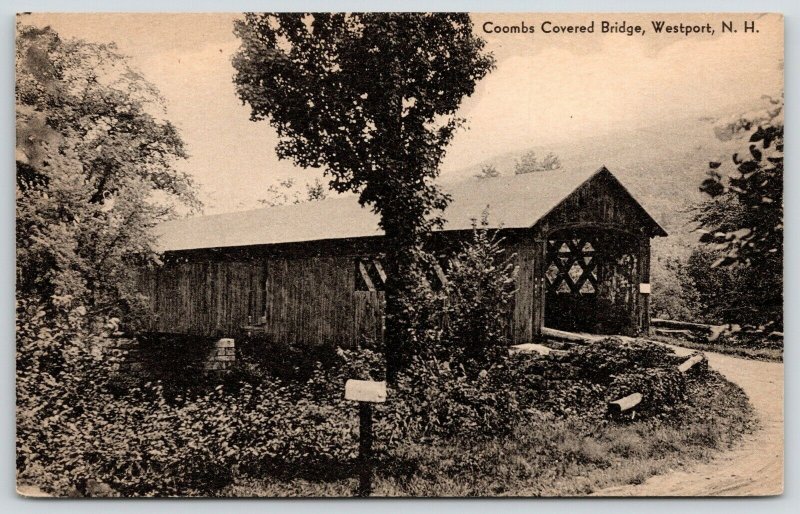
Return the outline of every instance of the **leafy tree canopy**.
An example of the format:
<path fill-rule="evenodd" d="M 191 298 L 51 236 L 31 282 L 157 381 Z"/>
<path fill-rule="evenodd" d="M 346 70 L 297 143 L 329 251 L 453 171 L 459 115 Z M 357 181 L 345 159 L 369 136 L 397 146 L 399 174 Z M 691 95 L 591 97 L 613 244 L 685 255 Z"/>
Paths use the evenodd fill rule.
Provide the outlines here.
<path fill-rule="evenodd" d="M 493 178 L 501 176 L 501 174 L 494 165 L 485 165 L 481 167 L 481 171 L 474 176 L 480 179 Z"/>
<path fill-rule="evenodd" d="M 310 14 L 249 14 L 235 24 L 235 32 L 243 42 L 233 61 L 237 71 L 234 80 L 240 98 L 251 106 L 251 120 L 268 120 L 281 137 L 277 150 L 280 157 L 293 159 L 301 167 L 324 167 L 334 190 L 359 192 L 361 204 L 372 206 L 382 217 L 383 229 L 403 231 L 403 224 L 417 230 L 429 227 L 425 220 L 434 210 L 444 208 L 447 200 L 432 183 L 448 143 L 462 120 L 455 115 L 462 98 L 473 93 L 476 83 L 494 65 L 492 57 L 481 53 L 485 42 L 473 35 L 471 19 L 465 14 L 371 13 L 355 14 L 318 13 Z"/>
<path fill-rule="evenodd" d="M 271 207 L 290 204 L 297 204 L 305 202 L 323 200 L 328 197 L 328 191 L 325 186 L 319 179 L 315 179 L 312 183 L 305 182 L 304 191 L 297 189 L 295 179 L 291 178 L 281 179 L 277 184 L 272 184 L 266 188 L 268 196 L 257 201 L 264 206 Z"/>
<path fill-rule="evenodd" d="M 251 120 L 268 120 L 280 136 L 277 153 L 303 167 L 323 167 L 333 190 L 357 192 L 362 205 L 370 206 L 380 217 L 380 224 L 387 236 L 386 335 L 389 376 L 393 376 L 404 330 L 399 295 L 410 288 L 409 278 L 422 236 L 441 221 L 438 213 L 447 206 L 448 199 L 434 183 L 446 148 L 463 120 L 456 115 L 462 99 L 474 92 L 476 83 L 495 65 L 492 55 L 483 52 L 485 42 L 474 35 L 472 23 L 467 13 L 322 13 L 306 14 L 284 13 L 280 14 L 248 14 L 234 26 L 242 45 L 232 61 L 236 71 L 234 80 L 239 97 L 251 107 Z"/>
<path fill-rule="evenodd" d="M 17 279 L 18 295 L 37 298 L 47 304 L 55 297 L 70 298 L 100 314 L 124 314 L 140 300 L 134 289 L 131 263 L 136 258 L 140 263 L 154 259 L 150 227 L 173 214 L 177 205 L 199 208 L 190 177 L 174 169 L 174 163 L 186 156 L 184 145 L 175 127 L 163 118 L 164 106 L 155 88 L 112 45 L 62 39 L 51 29 L 18 25 L 16 59 L 17 169 Z"/>
<path fill-rule="evenodd" d="M 746 150 L 734 154 L 728 163 L 714 162 L 709 163 L 709 176 L 700 187 L 711 198 L 697 209 L 695 220 L 701 226 L 701 241 L 717 252 L 718 256 L 711 266 L 738 269 L 742 276 L 740 291 L 748 299 L 746 312 L 740 312 L 740 321 L 767 324 L 776 323 L 782 326 L 783 238 L 783 98 L 773 100 L 773 106 L 755 120 L 742 120 L 723 132 L 726 138 L 744 134 L 746 138 Z"/>
<path fill-rule="evenodd" d="M 537 156 L 535 151 L 529 151 L 524 154 L 516 161 L 514 171 L 516 175 L 534 172 L 555 170 L 561 168 L 560 158 L 551 152 L 547 153 L 544 158 L 540 161 Z"/>

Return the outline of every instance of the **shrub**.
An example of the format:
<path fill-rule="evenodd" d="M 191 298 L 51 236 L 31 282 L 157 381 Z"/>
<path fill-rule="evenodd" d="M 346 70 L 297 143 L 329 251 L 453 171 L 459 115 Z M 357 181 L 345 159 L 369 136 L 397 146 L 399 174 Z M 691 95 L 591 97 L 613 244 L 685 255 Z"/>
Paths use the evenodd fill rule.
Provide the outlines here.
<path fill-rule="evenodd" d="M 576 348 L 571 354 L 569 358 L 571 362 L 579 365 L 581 370 L 581 376 L 587 378 L 596 383 L 609 383 L 615 375 L 643 369 L 669 367 L 679 364 L 683 359 L 673 354 L 671 350 L 664 346 L 645 341 L 610 337 Z"/>
<path fill-rule="evenodd" d="M 111 386 L 118 366 L 109 349 L 108 333 L 95 335 L 86 327 L 85 310 L 69 306 L 69 299 L 62 300 L 63 312 L 51 314 L 21 300 L 18 310 L 17 468 L 19 481 L 35 483 L 58 495 L 79 494 L 75 487 L 90 480 L 102 482 L 124 495 L 187 495 L 213 494 L 239 474 L 301 472 L 312 468 L 322 473 L 352 459 L 356 453 L 356 418 L 354 406 L 342 398 L 345 377 L 365 376 L 375 370 L 378 357 L 367 350 L 356 356 L 340 353 L 334 367 L 315 366 L 307 380 L 290 383 L 261 374 L 255 385 L 243 379 L 243 373 L 214 386 L 203 382 L 184 394 L 167 395 L 161 382 L 148 383 L 122 391 Z"/>
<path fill-rule="evenodd" d="M 448 437 L 467 434 L 476 437 L 506 433 L 518 417 L 516 400 L 507 383 L 508 337 L 508 319 L 514 293 L 515 270 L 510 257 L 503 250 L 495 232 L 488 230 L 488 214 L 484 212 L 480 225 L 473 223 L 472 239 L 461 244 L 449 261 L 446 274 L 446 282 L 440 290 L 434 290 L 429 272 L 437 261 L 433 255 L 423 253 L 418 260 L 422 265 L 415 269 L 411 287 L 403 301 L 409 328 L 407 334 L 409 350 L 406 365 L 397 378 L 393 404 L 400 410 L 386 414 L 393 424 L 407 434 L 414 434 L 424 437 Z"/>
<path fill-rule="evenodd" d="M 606 417 L 607 403 L 636 392 L 643 393 L 643 402 L 637 412 L 649 416 L 668 415 L 685 397 L 685 385 L 683 377 L 677 370 L 677 365 L 684 359 L 675 355 L 666 347 L 648 342 L 610 337 L 599 341 L 576 348 L 564 356 L 554 358 L 525 354 L 516 354 L 509 364 L 509 385 L 514 388 L 521 409 L 541 409 L 561 417 L 575 417 L 598 422 Z"/>
<path fill-rule="evenodd" d="M 461 245 L 461 249 L 450 261 L 445 290 L 447 301 L 445 308 L 447 322 L 444 341 L 451 356 L 460 357 L 464 365 L 481 370 L 490 364 L 501 363 L 508 357 L 508 322 L 515 291 L 516 270 L 509 255 L 502 248 L 496 232 L 488 231 L 488 214 L 484 211 L 480 228 L 473 222 L 472 239 Z"/>
<path fill-rule="evenodd" d="M 496 367 L 490 367 L 473 379 L 462 367 L 453 366 L 452 362 L 418 358 L 399 376 L 392 403 L 401 406 L 401 410 L 395 414 L 394 421 L 398 426 L 402 426 L 406 435 L 416 437 L 451 437 L 459 435 L 474 437 L 496 436 L 508 432 L 518 418 L 518 411 L 514 392 L 500 379 L 505 375 Z"/>

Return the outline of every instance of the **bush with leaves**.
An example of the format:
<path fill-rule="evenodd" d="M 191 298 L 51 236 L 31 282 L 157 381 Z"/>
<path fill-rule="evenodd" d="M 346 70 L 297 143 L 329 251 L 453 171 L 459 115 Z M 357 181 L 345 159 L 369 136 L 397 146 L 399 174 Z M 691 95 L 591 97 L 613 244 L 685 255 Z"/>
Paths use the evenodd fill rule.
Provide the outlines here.
<path fill-rule="evenodd" d="M 114 45 L 62 38 L 54 31 L 17 24 L 16 87 L 17 140 L 16 155 L 16 204 L 17 292 L 44 304 L 68 294 L 93 313 L 130 319 L 146 302 L 136 287 L 136 267 L 158 263 L 158 258 L 152 249 L 154 237 L 151 227 L 175 215 L 177 209 L 195 209 L 200 207 L 190 176 L 176 169 L 176 163 L 187 156 L 178 130 L 165 118 L 163 100 L 158 92 Z"/>
<path fill-rule="evenodd" d="M 784 125 L 783 98 L 781 95 L 761 116 L 751 120 L 744 120 L 730 129 L 730 137 L 746 135 L 745 149 L 734 154 L 728 163 L 710 162 L 707 178 L 699 188 L 711 198 L 697 209 L 695 219 L 702 232 L 701 241 L 718 254 L 710 267 L 720 267 L 732 269 L 744 286 L 735 291 L 723 290 L 732 298 L 741 297 L 744 301 L 732 309 L 724 309 L 725 322 L 755 325 L 763 329 L 783 330 L 783 147 Z"/>
<path fill-rule="evenodd" d="M 445 310 L 447 322 L 444 343 L 448 347 L 449 353 L 466 366 L 481 371 L 485 366 L 503 362 L 508 357 L 510 311 L 516 290 L 516 271 L 513 261 L 514 256 L 502 248 L 502 241 L 495 231 L 488 230 L 488 214 L 484 213 L 480 227 L 473 223 L 472 239 L 461 245 L 460 251 L 451 259 L 444 290 L 447 300 Z"/>
<path fill-rule="evenodd" d="M 552 152 L 548 152 L 540 162 L 534 150 L 525 152 L 515 163 L 514 172 L 517 175 L 536 172 L 557 170 L 562 167 L 559 157 Z"/>
<path fill-rule="evenodd" d="M 442 437 L 468 436 L 472 438 L 493 437 L 508 433 L 518 418 L 517 402 L 514 394 L 503 379 L 506 375 L 501 365 L 490 365 L 476 376 L 470 375 L 463 366 L 447 360 L 440 360 L 432 355 L 425 358 L 417 356 L 408 367 L 399 374 L 397 386 L 391 390 L 392 398 L 388 415 L 390 424 L 407 437 L 437 438 Z"/>
<path fill-rule="evenodd" d="M 423 252 L 416 261 L 421 264 L 414 268 L 413 285 L 402 298 L 405 319 L 409 321 L 406 337 L 406 364 L 398 376 L 395 390 L 395 402 L 403 405 L 401 415 L 395 417 L 395 422 L 410 432 L 425 436 L 496 435 L 509 429 L 516 418 L 516 402 L 505 381 L 508 355 L 508 320 L 515 290 L 515 270 L 511 256 L 504 251 L 495 232 L 488 229 L 487 214 L 483 215 L 480 225 L 474 224 L 471 239 L 462 243 L 449 261 L 446 273 L 446 283 L 437 291 L 431 286 L 435 257 Z"/>
<path fill-rule="evenodd" d="M 676 366 L 685 359 L 672 354 L 668 348 L 650 342 L 609 337 L 593 343 L 577 347 L 565 355 L 551 357 L 523 354 L 515 355 L 510 365 L 510 385 L 515 388 L 520 408 L 546 411 L 561 417 L 580 417 L 598 422 L 606 417 L 606 404 L 636 391 L 644 395 L 643 409 L 647 415 L 658 415 L 671 412 L 674 405 L 682 401 L 685 388 Z"/>
<path fill-rule="evenodd" d="M 122 495 L 194 495 L 213 494 L 240 474 L 280 474 L 337 468 L 355 458 L 357 417 L 353 405 L 342 398 L 345 378 L 370 376 L 378 366 L 379 357 L 368 351 L 342 352 L 330 366 L 317 365 L 305 380 L 289 382 L 262 373 L 254 385 L 241 375 L 223 380 L 201 382 L 183 394 L 166 394 L 161 382 L 138 384 L 124 391 L 114 387 L 114 375 L 120 370 L 108 336 L 117 328 L 111 322 L 104 334 L 92 335 L 85 308 L 73 306 L 69 297 L 54 300 L 61 310 L 57 315 L 28 302 L 18 302 L 17 435 L 18 480 L 37 485 L 56 495 L 82 494 L 81 485 L 90 480 L 103 482 Z M 385 422 L 379 424 L 379 433 L 388 440 L 397 440 Z"/>

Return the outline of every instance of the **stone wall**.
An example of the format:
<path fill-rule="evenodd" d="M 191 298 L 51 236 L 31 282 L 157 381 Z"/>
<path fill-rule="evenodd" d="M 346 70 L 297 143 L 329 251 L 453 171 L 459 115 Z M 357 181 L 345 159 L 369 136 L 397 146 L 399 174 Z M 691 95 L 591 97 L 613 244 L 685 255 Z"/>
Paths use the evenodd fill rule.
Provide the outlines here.
<path fill-rule="evenodd" d="M 207 371 L 224 371 L 232 367 L 235 361 L 235 344 L 234 339 L 228 338 L 223 338 L 212 343 L 212 347 L 208 353 L 204 363 L 204 369 Z"/>
<path fill-rule="evenodd" d="M 188 337 L 172 338 L 165 336 L 154 339 L 139 340 L 135 339 L 121 339 L 115 342 L 112 352 L 119 360 L 119 370 L 124 373 L 140 376 L 147 374 L 153 379 L 171 381 L 178 380 L 182 376 L 188 379 L 196 377 L 198 372 L 225 372 L 234 366 L 236 357 L 235 341 L 231 337 L 215 340 Z"/>

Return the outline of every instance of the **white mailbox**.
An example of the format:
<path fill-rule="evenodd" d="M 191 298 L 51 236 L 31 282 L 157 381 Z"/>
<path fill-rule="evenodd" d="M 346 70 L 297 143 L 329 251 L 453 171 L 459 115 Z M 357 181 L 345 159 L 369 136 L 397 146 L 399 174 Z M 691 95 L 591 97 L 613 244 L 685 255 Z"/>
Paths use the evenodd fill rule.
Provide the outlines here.
<path fill-rule="evenodd" d="M 385 403 L 387 396 L 385 380 L 380 382 L 374 381 L 355 380 L 351 379 L 345 383 L 345 399 L 353 401 L 376 403 Z"/>
<path fill-rule="evenodd" d="M 645 294 L 650 294 L 651 292 L 651 284 L 649 283 L 640 283 L 640 293 Z"/>

